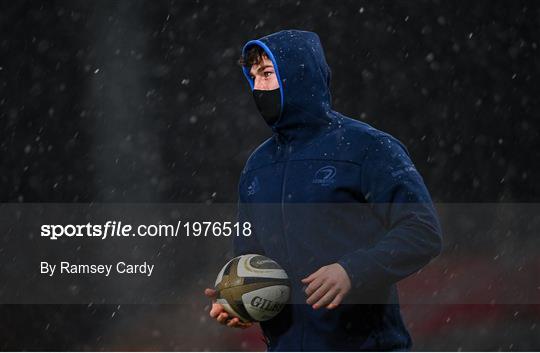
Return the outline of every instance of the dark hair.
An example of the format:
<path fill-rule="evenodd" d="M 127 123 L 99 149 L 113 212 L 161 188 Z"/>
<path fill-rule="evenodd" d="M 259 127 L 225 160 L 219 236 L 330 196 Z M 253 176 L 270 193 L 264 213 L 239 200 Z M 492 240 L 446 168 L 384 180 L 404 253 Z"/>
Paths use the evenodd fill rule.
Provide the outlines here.
<path fill-rule="evenodd" d="M 257 45 L 255 45 L 251 47 L 251 48 L 247 50 L 246 54 L 241 56 L 238 61 L 238 64 L 242 66 L 249 67 L 250 67 L 255 64 L 259 64 L 262 60 L 263 56 L 267 56 L 267 55 L 263 48 Z"/>

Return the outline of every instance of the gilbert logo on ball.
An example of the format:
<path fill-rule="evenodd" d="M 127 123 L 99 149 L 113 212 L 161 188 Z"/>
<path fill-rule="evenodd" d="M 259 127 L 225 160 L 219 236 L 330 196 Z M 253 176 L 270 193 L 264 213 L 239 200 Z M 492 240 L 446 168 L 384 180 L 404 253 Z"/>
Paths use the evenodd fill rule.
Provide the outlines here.
<path fill-rule="evenodd" d="M 289 299 L 290 289 L 288 276 L 278 263 L 267 257 L 255 254 L 249 254 L 233 258 L 222 268 L 217 277 L 215 284 L 217 292 L 217 303 L 221 304 L 228 313 L 246 322 L 269 320 L 280 312 Z"/>

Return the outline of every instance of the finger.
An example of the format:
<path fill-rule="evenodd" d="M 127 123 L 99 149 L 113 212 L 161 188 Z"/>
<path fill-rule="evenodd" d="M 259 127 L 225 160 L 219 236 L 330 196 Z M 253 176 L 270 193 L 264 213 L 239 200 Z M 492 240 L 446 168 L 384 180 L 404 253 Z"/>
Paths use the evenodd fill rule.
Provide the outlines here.
<path fill-rule="evenodd" d="M 330 288 L 329 284 L 325 282 L 312 294 L 307 298 L 306 302 L 311 305 L 315 303 L 327 293 Z"/>
<path fill-rule="evenodd" d="M 217 318 L 217 321 L 222 324 L 226 324 L 226 322 L 228 318 L 228 314 L 225 312 L 223 312 L 219 314 Z"/>
<path fill-rule="evenodd" d="M 317 278 L 317 279 L 310 283 L 305 290 L 305 294 L 309 297 L 310 296 L 324 283 L 323 279 L 319 278 Z"/>
<path fill-rule="evenodd" d="M 306 283 L 308 283 L 314 280 L 317 276 L 320 270 L 320 269 L 311 274 L 307 277 L 301 280 L 301 282 Z"/>
<path fill-rule="evenodd" d="M 224 309 L 222 305 L 220 304 L 214 304 L 216 303 L 212 304 L 212 307 L 210 311 L 210 316 L 214 318 L 216 318 L 220 313 L 224 312 Z"/>
<path fill-rule="evenodd" d="M 252 325 L 252 323 L 250 322 L 243 322 L 238 319 L 234 324 L 230 325 L 230 327 L 237 328 L 245 329 L 251 327 Z"/>
<path fill-rule="evenodd" d="M 333 287 L 328 290 L 326 294 L 313 305 L 313 308 L 316 309 L 327 305 L 332 302 L 338 293 L 338 290 L 334 287 Z"/>
<path fill-rule="evenodd" d="M 228 327 L 238 328 L 242 328 L 243 329 L 251 327 L 252 323 L 250 322 L 242 322 L 239 318 L 235 317 L 234 317 L 228 321 L 227 324 Z"/>
<path fill-rule="evenodd" d="M 343 295 L 342 293 L 338 293 L 331 303 L 326 307 L 329 309 L 333 309 L 340 305 L 343 299 Z"/>
<path fill-rule="evenodd" d="M 235 327 L 240 328 L 246 328 L 251 327 L 253 323 L 251 322 L 245 322 L 239 319 L 239 318 L 235 318 L 237 319 L 237 323 L 236 323 Z"/>
<path fill-rule="evenodd" d="M 246 329 L 252 326 L 252 323 L 250 322 L 244 323 L 240 322 L 237 327 L 244 329 Z"/>
<path fill-rule="evenodd" d="M 240 321 L 239 322 L 239 318 L 235 317 L 233 318 L 227 322 L 227 326 L 232 327 L 234 327 L 238 325 Z"/>

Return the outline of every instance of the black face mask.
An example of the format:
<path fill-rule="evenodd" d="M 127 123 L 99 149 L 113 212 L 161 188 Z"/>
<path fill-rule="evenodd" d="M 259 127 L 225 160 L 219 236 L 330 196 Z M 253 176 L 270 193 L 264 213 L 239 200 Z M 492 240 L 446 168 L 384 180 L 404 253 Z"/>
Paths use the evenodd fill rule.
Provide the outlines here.
<path fill-rule="evenodd" d="M 260 90 L 254 89 L 253 94 L 256 105 L 259 111 L 266 122 L 270 126 L 277 122 L 280 116 L 281 108 L 281 97 L 280 88 L 272 90 Z"/>

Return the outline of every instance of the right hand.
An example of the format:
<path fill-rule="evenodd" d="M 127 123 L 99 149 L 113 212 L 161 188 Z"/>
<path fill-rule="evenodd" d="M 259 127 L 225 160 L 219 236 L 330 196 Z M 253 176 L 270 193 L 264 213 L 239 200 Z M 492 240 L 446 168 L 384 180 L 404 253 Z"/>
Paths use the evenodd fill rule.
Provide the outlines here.
<path fill-rule="evenodd" d="M 241 321 L 238 317 L 234 317 L 230 318 L 228 313 L 224 309 L 224 307 L 220 304 L 216 303 L 216 299 L 217 293 L 215 289 L 206 288 L 204 292 L 206 296 L 212 300 L 212 306 L 209 315 L 214 318 L 220 323 L 229 327 L 240 328 L 245 329 L 251 327 L 253 323 L 249 322 L 246 323 Z"/>

